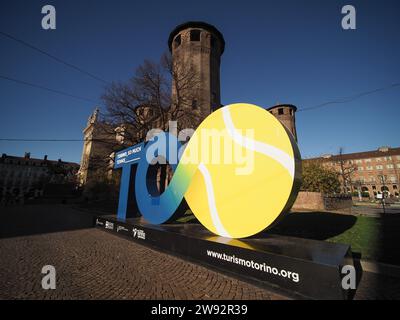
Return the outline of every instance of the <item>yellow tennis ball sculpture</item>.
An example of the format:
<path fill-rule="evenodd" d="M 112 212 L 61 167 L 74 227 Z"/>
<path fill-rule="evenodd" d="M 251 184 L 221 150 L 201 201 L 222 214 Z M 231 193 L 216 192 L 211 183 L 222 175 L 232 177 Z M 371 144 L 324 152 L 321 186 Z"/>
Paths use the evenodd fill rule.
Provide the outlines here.
<path fill-rule="evenodd" d="M 224 237 L 237 238 L 249 237 L 269 227 L 293 205 L 300 187 L 301 175 L 301 156 L 294 138 L 290 132 L 271 114 L 263 108 L 250 104 L 238 103 L 223 107 L 214 112 L 205 119 L 196 130 L 183 153 L 179 165 L 184 162 L 185 170 L 193 172 L 190 184 L 184 195 L 187 202 L 194 215 L 207 229 L 216 234 Z"/>

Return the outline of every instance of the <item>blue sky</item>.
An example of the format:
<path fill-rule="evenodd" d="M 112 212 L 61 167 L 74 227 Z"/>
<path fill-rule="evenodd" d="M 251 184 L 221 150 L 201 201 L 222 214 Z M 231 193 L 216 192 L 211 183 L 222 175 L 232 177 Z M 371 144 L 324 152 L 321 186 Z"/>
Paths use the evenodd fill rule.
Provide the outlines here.
<path fill-rule="evenodd" d="M 162 53 L 167 50 L 168 34 L 176 25 L 189 20 L 202 20 L 215 25 L 224 35 L 227 47 L 222 58 L 221 73 L 222 103 L 247 102 L 267 107 L 279 103 L 292 103 L 300 109 L 400 82 L 400 1 L 335 1 L 297 1 L 293 0 L 265 1 L 114 1 L 40 1 L 2 0 L 0 4 L 0 30 L 32 44 L 60 58 L 109 81 L 125 81 L 132 76 L 136 67 L 146 59 L 158 60 Z M 341 146 L 347 152 L 371 150 L 383 145 L 399 146 L 400 86 L 351 101 L 297 114 L 297 130 L 302 158 L 337 152 Z M 21 85 L 0 79 L 0 138 L 57 139 L 80 139 L 88 117 L 97 104 Z M 0 75 L 22 80 L 98 101 L 104 89 L 102 83 L 56 62 L 41 54 L 0 35 Z M 29 150 L 34 158 L 46 154 L 51 158 L 79 162 L 82 149 L 82 142 L 12 142 L 0 141 L 0 153 L 22 155 Z M 41 7 L 47 4 L 55 5 L 57 12 L 57 30 L 47 32 L 41 28 Z M 357 30 L 344 31 L 341 27 L 341 7 L 346 4 L 353 4 L 357 11 Z"/>

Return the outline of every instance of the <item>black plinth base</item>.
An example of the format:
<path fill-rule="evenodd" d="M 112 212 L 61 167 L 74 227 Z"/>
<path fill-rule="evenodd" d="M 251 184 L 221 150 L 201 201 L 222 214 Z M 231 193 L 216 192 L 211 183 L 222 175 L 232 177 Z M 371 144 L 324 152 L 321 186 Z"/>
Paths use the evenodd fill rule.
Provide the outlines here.
<path fill-rule="evenodd" d="M 308 298 L 317 299 L 348 299 L 351 295 L 349 291 L 342 288 L 342 265 L 354 265 L 349 245 L 336 244 L 320 241 L 273 235 L 264 236 L 260 238 L 253 238 L 237 240 L 220 237 L 213 235 L 200 224 L 182 224 L 152 225 L 139 218 L 128 219 L 124 221 L 118 221 L 116 216 L 98 216 L 95 223 L 97 227 L 125 236 L 132 240 L 149 245 L 162 251 L 172 253 L 206 265 L 212 268 L 232 273 L 244 280 L 251 279 L 259 284 L 278 289 Z"/>

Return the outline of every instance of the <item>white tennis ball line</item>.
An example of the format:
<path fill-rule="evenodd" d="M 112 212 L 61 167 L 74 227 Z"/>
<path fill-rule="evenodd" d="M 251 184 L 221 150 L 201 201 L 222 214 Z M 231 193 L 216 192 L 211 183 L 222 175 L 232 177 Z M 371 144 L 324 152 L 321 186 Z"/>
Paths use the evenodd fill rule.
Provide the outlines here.
<path fill-rule="evenodd" d="M 245 137 L 238 132 L 234 125 L 229 111 L 229 107 L 222 108 L 224 122 L 229 134 L 234 141 L 245 148 L 261 153 L 279 162 L 288 172 L 293 179 L 294 176 L 294 163 L 293 158 L 281 150 L 273 146 Z M 207 196 L 209 209 L 214 226 L 216 229 L 218 234 L 222 236 L 232 238 L 224 227 L 220 219 L 216 205 L 212 180 L 210 173 L 204 164 L 200 162 L 198 168 L 202 175 L 205 182 Z"/>
<path fill-rule="evenodd" d="M 216 205 L 214 194 L 214 190 L 211 177 L 208 170 L 204 164 L 200 163 L 198 167 L 204 179 L 205 183 L 208 202 L 209 209 L 213 223 L 213 224 L 216 229 L 218 234 L 222 236 L 232 238 L 228 232 L 226 230 L 222 224 L 221 220 L 220 220 Z"/>
<path fill-rule="evenodd" d="M 229 134 L 234 141 L 245 148 L 249 149 L 253 151 L 261 153 L 269 157 L 280 163 L 288 172 L 293 179 L 295 170 L 293 158 L 283 151 L 271 145 L 251 139 L 240 134 L 234 126 L 228 107 L 222 109 L 224 122 Z"/>

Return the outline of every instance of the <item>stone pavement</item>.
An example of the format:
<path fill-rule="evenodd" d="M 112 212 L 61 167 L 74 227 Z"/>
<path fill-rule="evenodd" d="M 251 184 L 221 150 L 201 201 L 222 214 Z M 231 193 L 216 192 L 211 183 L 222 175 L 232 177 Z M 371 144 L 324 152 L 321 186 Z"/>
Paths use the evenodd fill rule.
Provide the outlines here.
<path fill-rule="evenodd" d="M 285 297 L 178 258 L 160 252 L 94 228 L 89 228 L 92 224 L 93 218 L 90 214 L 75 210 L 67 206 L 31 206 L 0 209 L 0 299 L 268 299 L 285 299 Z M 41 270 L 44 265 L 52 265 L 56 268 L 57 288 L 53 290 L 43 290 L 41 286 L 42 275 Z"/>
<path fill-rule="evenodd" d="M 267 299 L 286 299 L 286 297 L 222 274 L 213 270 L 149 248 L 91 227 L 93 218 L 90 214 L 75 210 L 69 206 L 36 206 L 18 207 L 5 210 L 0 209 L 0 299 Z M 400 299 L 400 279 L 365 272 L 356 295 L 355 299 Z M 43 290 L 41 286 L 42 275 L 41 270 L 44 265 L 53 265 L 57 272 L 57 290 Z"/>
<path fill-rule="evenodd" d="M 0 240 L 1 261 L 0 266 L 0 299 L 148 299 L 282 299 L 283 297 L 175 257 L 154 250 L 96 229 L 79 230 L 4 239 Z M 45 265 L 52 265 L 56 268 L 57 289 L 44 291 L 41 286 L 41 268 Z"/>

